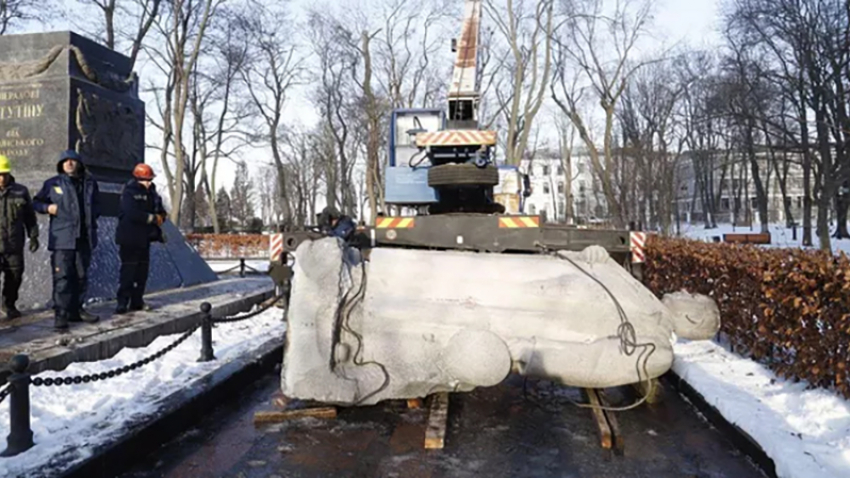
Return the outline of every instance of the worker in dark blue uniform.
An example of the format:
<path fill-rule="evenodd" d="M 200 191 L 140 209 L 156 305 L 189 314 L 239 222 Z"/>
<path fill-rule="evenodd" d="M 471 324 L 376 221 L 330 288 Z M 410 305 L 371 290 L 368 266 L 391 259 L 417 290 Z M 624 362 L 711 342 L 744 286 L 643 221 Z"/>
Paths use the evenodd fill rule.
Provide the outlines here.
<path fill-rule="evenodd" d="M 319 215 L 319 224 L 325 234 L 343 239 L 346 242 L 350 240 L 356 230 L 356 224 L 352 218 L 346 215 L 341 214 L 336 208 L 328 205 Z"/>
<path fill-rule="evenodd" d="M 121 195 L 119 219 L 115 240 L 119 247 L 119 255 L 121 260 L 120 281 L 117 297 L 116 314 L 123 314 L 129 311 L 150 310 L 143 300 L 149 270 L 150 254 L 150 243 L 155 242 L 164 242 L 164 236 L 161 228 L 167 217 L 162 201 L 153 183 L 154 175 L 152 168 L 146 164 L 140 163 L 134 169 L 133 174 L 134 178 L 125 184 Z"/>
<path fill-rule="evenodd" d="M 45 181 L 41 190 L 33 199 L 34 208 L 38 213 L 50 215 L 48 250 L 52 251 L 51 262 L 53 277 L 53 296 L 55 315 L 54 327 L 60 331 L 68 330 L 69 322 L 82 321 L 91 323 L 99 321 L 98 317 L 84 310 L 83 303 L 87 288 L 87 274 L 91 259 L 92 252 L 98 245 L 99 192 L 97 183 L 87 172 L 80 155 L 75 150 L 67 150 L 61 154 L 57 166 L 58 175 Z"/>
<path fill-rule="evenodd" d="M 3 286 L 2 291 L 3 301 L 0 305 L 0 309 L 5 315 L 5 319 L 14 319 L 23 315 L 16 307 L 24 271 L 24 249 L 25 233 L 29 240 L 29 250 L 34 253 L 39 247 L 38 238 L 39 232 L 35 213 L 29 191 L 26 187 L 17 183 L 11 173 L 11 165 L 9 159 L 5 156 L 0 154 L 0 273 L 3 277 Z"/>

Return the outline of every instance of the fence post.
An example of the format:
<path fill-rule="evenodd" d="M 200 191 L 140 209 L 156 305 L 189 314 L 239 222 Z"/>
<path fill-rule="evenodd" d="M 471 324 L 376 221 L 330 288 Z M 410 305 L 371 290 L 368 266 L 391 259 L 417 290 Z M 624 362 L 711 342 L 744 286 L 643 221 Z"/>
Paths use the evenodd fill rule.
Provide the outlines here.
<path fill-rule="evenodd" d="M 205 362 L 215 360 L 212 344 L 212 327 L 213 321 L 211 311 L 212 307 L 210 303 L 204 301 L 200 307 L 202 314 L 201 334 L 202 342 L 201 356 L 198 361 L 201 362 Z"/>
<path fill-rule="evenodd" d="M 240 258 L 240 277 L 244 277 L 245 275 L 245 260 L 244 258 Z"/>
<path fill-rule="evenodd" d="M 26 371 L 30 362 L 27 355 L 15 355 L 10 359 L 9 366 L 12 372 L 8 379 L 10 390 L 9 400 L 10 432 L 7 438 L 7 448 L 0 454 L 3 458 L 17 455 L 33 447 L 33 434 L 30 424 L 30 401 L 29 392 L 30 376 Z"/>

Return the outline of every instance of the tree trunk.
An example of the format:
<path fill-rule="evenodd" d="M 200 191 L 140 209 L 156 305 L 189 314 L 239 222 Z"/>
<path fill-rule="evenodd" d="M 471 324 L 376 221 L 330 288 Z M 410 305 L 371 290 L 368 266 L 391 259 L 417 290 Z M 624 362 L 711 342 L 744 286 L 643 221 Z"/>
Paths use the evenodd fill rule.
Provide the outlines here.
<path fill-rule="evenodd" d="M 367 110 L 366 112 L 368 124 L 367 155 L 366 186 L 370 212 L 369 225 L 374 225 L 377 217 L 377 189 L 379 185 L 379 137 L 380 119 L 375 96 L 372 89 L 372 61 L 370 47 L 370 37 L 367 31 L 361 33 L 362 53 L 364 60 L 364 74 L 363 87 Z"/>
<path fill-rule="evenodd" d="M 821 177 L 821 188 L 818 200 L 817 228 L 818 236 L 820 240 L 820 249 L 831 253 L 831 243 L 829 225 L 829 212 L 831 204 L 836 192 L 834 184 L 835 180 L 832 174 L 832 154 L 826 122 L 827 120 L 824 110 L 824 105 L 821 103 L 815 113 L 816 117 L 816 125 L 821 163 L 820 173 Z"/>
<path fill-rule="evenodd" d="M 846 194 L 840 193 L 835 196 L 835 200 L 837 216 L 837 226 L 835 236 L 838 239 L 850 238 L 850 232 L 848 232 L 847 222 L 848 216 L 848 206 L 850 206 L 850 197 Z M 842 189 L 847 188 L 848 184 L 846 181 L 842 184 Z"/>

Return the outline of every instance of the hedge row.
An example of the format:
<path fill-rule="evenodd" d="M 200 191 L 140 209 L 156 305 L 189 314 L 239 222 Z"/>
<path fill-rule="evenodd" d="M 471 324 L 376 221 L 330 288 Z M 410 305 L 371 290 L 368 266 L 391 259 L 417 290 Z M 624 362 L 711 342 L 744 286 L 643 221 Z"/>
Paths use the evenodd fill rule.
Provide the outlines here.
<path fill-rule="evenodd" d="M 243 235 L 231 234 L 187 234 L 186 239 L 199 253 L 203 258 L 226 258 L 230 259 L 245 258 L 265 258 L 269 256 L 269 236 L 260 234 L 247 234 Z"/>
<path fill-rule="evenodd" d="M 655 237 L 648 240 L 644 283 L 657 295 L 684 289 L 712 296 L 717 302 L 722 315 L 722 329 L 736 349 L 768 365 L 781 376 L 795 380 L 805 380 L 814 386 L 833 389 L 850 399 L 847 368 L 850 362 L 850 260 L 844 255 L 835 256 L 821 252 L 792 249 L 770 249 Z"/>

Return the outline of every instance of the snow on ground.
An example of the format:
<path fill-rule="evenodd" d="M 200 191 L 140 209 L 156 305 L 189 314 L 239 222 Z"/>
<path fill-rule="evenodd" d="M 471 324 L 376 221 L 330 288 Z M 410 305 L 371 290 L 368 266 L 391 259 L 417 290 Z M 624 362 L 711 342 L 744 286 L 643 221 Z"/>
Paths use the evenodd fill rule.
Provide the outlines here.
<path fill-rule="evenodd" d="M 729 421 L 748 433 L 774 461 L 779 478 L 850 478 L 850 402 L 831 392 L 819 389 L 807 390 L 805 383 L 795 383 L 781 379 L 764 366 L 730 352 L 713 342 L 707 341 L 678 341 L 674 347 L 675 357 L 673 367 L 674 372 L 696 390 Z"/>
<path fill-rule="evenodd" d="M 282 337 L 286 328 L 281 309 L 273 308 L 255 317 L 241 322 L 217 325 L 213 330 L 213 344 L 217 361 L 198 363 L 201 345 L 199 330 L 179 346 L 162 358 L 134 371 L 102 382 L 67 386 L 31 387 L 31 413 L 35 447 L 15 457 L 0 459 L 0 477 L 24 477 L 53 476 L 92 455 L 95 448 L 122 435 L 127 425 L 156 415 L 161 399 L 179 390 L 190 386 L 223 365 L 241 356 L 249 355 L 272 337 Z M 160 336 L 147 347 L 136 349 L 124 349 L 111 359 L 88 363 L 74 363 L 62 372 L 43 372 L 38 377 L 61 377 L 102 372 L 129 364 L 159 351 L 181 335 Z M 9 399 L 0 404 L 0 438 L 9 434 Z"/>
<path fill-rule="evenodd" d="M 208 264 L 215 273 L 222 273 L 231 269 L 234 269 L 229 273 L 238 273 L 240 264 L 238 260 L 207 260 Z M 245 260 L 246 268 L 246 273 L 252 273 L 251 268 L 258 272 L 267 272 L 270 264 L 268 260 Z"/>
<path fill-rule="evenodd" d="M 723 234 L 736 233 L 760 233 L 760 226 L 755 224 L 752 228 L 743 226 L 734 227 L 730 224 L 718 224 L 718 228 L 706 229 L 704 224 L 698 223 L 691 224 L 681 223 L 681 235 L 688 238 L 710 242 L 715 235 L 722 238 Z M 790 248 L 802 248 L 802 227 L 797 227 L 797 239 L 793 239 L 793 231 L 782 224 L 770 224 L 769 229 L 771 236 L 771 244 L 761 247 Z M 850 256 L 850 239 L 837 240 L 833 238 L 831 244 L 834 251 L 842 251 Z M 813 231 L 813 248 L 819 248 L 820 241 Z"/>

